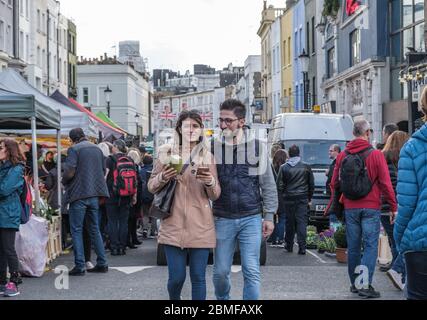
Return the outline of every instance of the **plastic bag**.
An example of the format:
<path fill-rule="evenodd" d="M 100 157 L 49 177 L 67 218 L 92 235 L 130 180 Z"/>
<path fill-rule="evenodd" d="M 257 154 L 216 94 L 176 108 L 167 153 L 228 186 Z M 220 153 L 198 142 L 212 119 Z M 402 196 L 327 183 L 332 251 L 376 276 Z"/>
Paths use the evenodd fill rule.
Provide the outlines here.
<path fill-rule="evenodd" d="M 24 275 L 32 277 L 42 277 L 44 273 L 46 265 L 47 257 L 46 249 L 48 241 L 48 222 L 46 219 L 32 215 L 28 223 L 20 226 L 20 231 L 16 234 L 15 247 L 19 262 L 19 271 Z"/>

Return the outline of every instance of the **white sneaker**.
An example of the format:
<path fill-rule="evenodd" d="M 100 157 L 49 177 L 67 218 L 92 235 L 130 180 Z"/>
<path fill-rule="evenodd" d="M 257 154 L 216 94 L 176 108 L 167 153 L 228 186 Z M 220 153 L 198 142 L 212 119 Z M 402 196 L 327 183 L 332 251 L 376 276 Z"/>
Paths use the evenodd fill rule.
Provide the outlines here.
<path fill-rule="evenodd" d="M 392 269 L 390 269 L 386 274 L 392 282 L 395 287 L 401 291 L 405 290 L 404 289 L 404 285 L 402 281 L 402 275 Z"/>
<path fill-rule="evenodd" d="M 89 261 L 87 262 L 86 263 L 86 270 L 90 270 L 94 268 L 95 266 Z"/>

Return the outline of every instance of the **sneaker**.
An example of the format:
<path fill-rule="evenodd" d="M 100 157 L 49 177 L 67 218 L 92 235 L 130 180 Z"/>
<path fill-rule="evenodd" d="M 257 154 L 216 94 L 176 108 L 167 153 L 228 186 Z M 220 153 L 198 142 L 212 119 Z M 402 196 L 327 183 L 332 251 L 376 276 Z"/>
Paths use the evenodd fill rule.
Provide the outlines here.
<path fill-rule="evenodd" d="M 393 284 L 398 290 L 403 291 L 404 289 L 404 285 L 402 279 L 402 275 L 392 269 L 390 269 L 386 274 L 389 278 Z"/>
<path fill-rule="evenodd" d="M 355 285 L 352 285 L 350 289 L 350 292 L 354 294 L 358 294 L 359 292 L 359 291 L 356 287 Z"/>
<path fill-rule="evenodd" d="M 143 230 L 142 237 L 143 235 L 143 239 L 147 239 L 148 237 L 148 231 L 147 230 Z"/>
<path fill-rule="evenodd" d="M 84 276 L 86 272 L 85 270 L 80 270 L 76 267 L 75 267 L 70 271 L 68 272 L 69 276 Z"/>
<path fill-rule="evenodd" d="M 86 270 L 88 271 L 94 268 L 95 266 L 89 261 L 87 262 L 86 263 Z"/>
<path fill-rule="evenodd" d="M 383 265 L 379 267 L 379 270 L 382 272 L 387 272 L 392 269 L 390 268 L 392 267 L 391 264 L 386 264 L 388 265 Z"/>
<path fill-rule="evenodd" d="M 293 245 L 292 247 L 289 245 L 285 245 L 285 251 L 289 253 L 293 253 Z"/>
<path fill-rule="evenodd" d="M 376 291 L 375 290 L 372 286 L 369 286 L 369 289 L 363 289 L 359 290 L 359 297 L 363 298 L 364 299 L 373 299 L 380 298 L 380 293 Z"/>
<path fill-rule="evenodd" d="M 97 264 L 97 266 L 89 270 L 86 271 L 89 273 L 107 273 L 108 271 L 108 266 L 98 266 Z"/>
<path fill-rule="evenodd" d="M 5 287 L 4 293 L 4 297 L 14 297 L 19 295 L 20 293 L 18 289 L 18 288 L 15 283 L 11 282 L 9 282 Z"/>
<path fill-rule="evenodd" d="M 277 248 L 278 246 L 278 242 L 276 241 L 274 241 L 270 243 L 272 244 L 268 245 L 273 248 Z"/>

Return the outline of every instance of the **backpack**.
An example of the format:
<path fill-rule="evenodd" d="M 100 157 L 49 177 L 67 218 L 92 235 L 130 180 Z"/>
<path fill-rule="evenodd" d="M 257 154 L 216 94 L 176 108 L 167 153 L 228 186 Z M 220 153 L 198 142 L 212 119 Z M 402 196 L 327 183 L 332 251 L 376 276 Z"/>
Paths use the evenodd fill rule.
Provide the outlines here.
<path fill-rule="evenodd" d="M 368 171 L 366 165 L 366 160 L 368 156 L 375 150 L 371 147 L 361 152 L 356 154 L 352 154 L 345 150 L 346 155 L 342 162 L 340 170 L 340 185 L 341 191 L 347 199 L 352 200 L 358 200 L 363 198 L 367 196 L 371 191 L 373 185 L 369 178 Z"/>
<path fill-rule="evenodd" d="M 113 190 L 114 194 L 120 197 L 129 197 L 134 196 L 137 192 L 137 172 L 136 167 L 133 161 L 126 156 L 121 156 L 117 157 L 111 157 L 115 163 L 115 168 L 113 172 Z"/>
<path fill-rule="evenodd" d="M 23 190 L 21 194 L 20 193 L 21 213 L 21 224 L 25 224 L 29 221 L 32 214 L 32 195 L 30 185 L 28 181 L 28 178 L 24 176 L 24 181 Z"/>
<path fill-rule="evenodd" d="M 146 171 L 144 176 L 143 172 L 141 172 L 142 190 L 142 203 L 145 204 L 150 204 L 152 203 L 154 199 L 154 195 L 148 191 L 148 181 L 150 180 L 152 172 L 150 171 Z"/>

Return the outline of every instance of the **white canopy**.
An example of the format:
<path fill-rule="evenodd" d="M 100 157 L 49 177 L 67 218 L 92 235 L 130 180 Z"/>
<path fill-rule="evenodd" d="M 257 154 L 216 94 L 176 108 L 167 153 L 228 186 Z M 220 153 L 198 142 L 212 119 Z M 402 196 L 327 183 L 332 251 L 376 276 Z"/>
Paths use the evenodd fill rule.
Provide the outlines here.
<path fill-rule="evenodd" d="M 87 114 L 73 110 L 66 106 L 48 97 L 33 87 L 18 73 L 12 69 L 7 69 L 0 73 L 0 88 L 6 90 L 25 95 L 33 95 L 36 101 L 43 105 L 50 107 L 51 109 L 60 111 L 61 117 L 61 135 L 66 136 L 73 128 L 82 128 L 88 137 L 98 137 L 96 126 L 94 122 Z M 52 132 L 48 130 L 37 130 L 38 134 L 49 134 Z M 27 133 L 19 130 L 14 130 L 14 132 L 23 133 Z"/>

